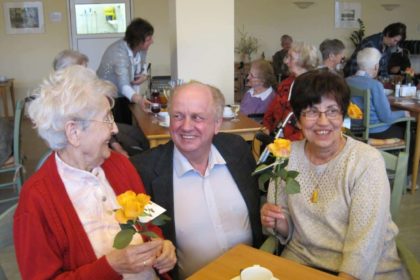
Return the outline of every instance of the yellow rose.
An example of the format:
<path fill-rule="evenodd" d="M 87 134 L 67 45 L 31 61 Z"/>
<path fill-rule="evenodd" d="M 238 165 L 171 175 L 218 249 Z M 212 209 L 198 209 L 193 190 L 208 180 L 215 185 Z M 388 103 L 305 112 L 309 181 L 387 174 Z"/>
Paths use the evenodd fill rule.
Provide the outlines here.
<path fill-rule="evenodd" d="M 136 198 L 136 196 L 135 192 L 131 191 L 127 191 L 117 196 L 117 202 L 118 202 L 120 206 L 124 207 L 125 203 L 126 205 L 127 201 L 129 201 Z"/>
<path fill-rule="evenodd" d="M 359 107 L 355 104 L 351 102 L 350 103 L 350 104 L 347 111 L 348 115 L 351 119 L 363 119 L 363 113 Z"/>
<path fill-rule="evenodd" d="M 269 144 L 268 148 L 269 150 L 274 156 L 278 158 L 280 157 L 284 158 L 288 158 L 290 154 L 291 146 L 291 141 L 290 141 L 286 139 L 278 138 L 279 139 L 275 139 L 273 143 Z"/>
<path fill-rule="evenodd" d="M 150 196 L 147 195 L 143 193 L 141 193 L 137 195 L 137 200 L 143 209 L 144 209 L 145 206 L 150 203 Z"/>
<path fill-rule="evenodd" d="M 118 223 L 122 224 L 126 224 L 127 223 L 129 219 L 125 216 L 123 209 L 118 209 L 115 213 L 115 217 L 118 222 Z"/>
<path fill-rule="evenodd" d="M 122 208 L 117 210 L 115 214 L 115 217 L 119 223 L 127 223 L 128 220 L 133 220 L 137 218 L 143 214 L 145 206 L 150 202 L 150 196 L 144 194 L 140 194 L 136 195 L 133 191 L 126 191 L 126 192 L 118 196 L 117 199 L 118 202 Z"/>

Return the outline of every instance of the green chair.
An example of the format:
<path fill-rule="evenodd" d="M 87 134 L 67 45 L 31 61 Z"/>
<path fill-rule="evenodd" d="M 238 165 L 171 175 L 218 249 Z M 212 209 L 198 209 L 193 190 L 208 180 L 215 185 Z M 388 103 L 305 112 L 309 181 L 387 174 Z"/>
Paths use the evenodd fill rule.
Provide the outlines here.
<path fill-rule="evenodd" d="M 404 139 L 386 139 L 380 140 L 376 139 L 374 140 L 369 138 L 369 133 L 370 129 L 383 126 L 385 125 L 389 125 L 389 123 L 384 123 L 370 124 L 370 108 L 371 98 L 369 89 L 360 89 L 349 85 L 351 93 L 351 98 L 362 98 L 363 102 L 363 108 L 361 108 L 363 114 L 363 118 L 360 126 L 354 126 L 353 124 L 351 129 L 355 135 L 360 137 L 362 141 L 368 143 L 378 149 L 383 150 L 403 150 L 408 153 L 409 152 L 410 136 L 410 129 L 411 121 L 414 121 L 414 118 L 408 117 L 396 119 L 392 124 L 398 123 L 405 122 L 406 126 Z"/>
<path fill-rule="evenodd" d="M 415 256 L 401 239 L 401 238 L 397 237 L 396 241 L 398 254 L 408 273 L 410 277 L 410 279 L 415 280 L 420 280 L 420 266 L 419 262 Z"/>
<path fill-rule="evenodd" d="M 0 215 L 0 280 L 7 279 L 19 279 L 20 277 L 15 254 L 13 238 L 13 216 L 16 210 L 17 204 L 16 203 Z"/>
<path fill-rule="evenodd" d="M 0 167 L 0 174 L 4 173 L 8 175 L 13 178 L 9 181 L 0 184 L 0 189 L 16 187 L 16 195 L 10 198 L 0 200 L 0 203 L 17 200 L 23 181 L 23 174 L 24 168 L 22 163 L 21 146 L 21 123 L 25 104 L 25 100 L 19 100 L 16 105 L 14 120 L 13 143 L 13 154 L 15 162 L 11 165 Z"/>

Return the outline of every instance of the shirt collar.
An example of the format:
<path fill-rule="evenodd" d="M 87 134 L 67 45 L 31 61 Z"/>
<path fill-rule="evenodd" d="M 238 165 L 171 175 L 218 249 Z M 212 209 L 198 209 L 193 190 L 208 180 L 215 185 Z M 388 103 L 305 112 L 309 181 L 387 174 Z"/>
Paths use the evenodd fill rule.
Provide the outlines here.
<path fill-rule="evenodd" d="M 264 92 L 263 92 L 257 95 L 255 95 L 255 91 L 252 87 L 250 90 L 250 93 L 252 97 L 256 98 L 260 98 L 263 101 L 269 97 L 273 90 L 272 87 L 267 88 Z"/>
<path fill-rule="evenodd" d="M 358 71 L 354 74 L 357 76 L 359 76 L 370 77 L 368 73 L 364 70 L 356 70 Z"/>
<path fill-rule="evenodd" d="M 55 153 L 55 158 L 57 166 L 58 171 L 61 176 L 66 176 L 66 178 L 72 178 L 72 181 L 78 181 L 82 183 L 88 181 L 97 181 L 98 179 L 97 177 L 104 173 L 101 167 L 97 167 L 95 168 L 90 172 L 73 167 L 64 162 L 59 156 L 58 153 Z"/>
<path fill-rule="evenodd" d="M 136 64 L 140 62 L 140 53 L 137 53 L 134 57 L 134 54 L 130 47 L 128 45 L 126 41 L 123 41 L 128 53 L 128 57 L 129 55 L 130 60 L 132 60 L 133 64 Z"/>
<path fill-rule="evenodd" d="M 185 156 L 178 150 L 176 146 L 174 146 L 174 160 L 173 158 L 174 170 L 175 172 L 178 177 L 181 177 L 191 171 L 195 172 L 198 174 L 200 173 L 194 169 L 194 168 Z M 222 156 L 213 144 L 212 144 L 210 149 L 208 163 L 208 168 L 207 166 L 206 174 L 211 170 L 217 165 L 226 165 L 226 162 Z"/>

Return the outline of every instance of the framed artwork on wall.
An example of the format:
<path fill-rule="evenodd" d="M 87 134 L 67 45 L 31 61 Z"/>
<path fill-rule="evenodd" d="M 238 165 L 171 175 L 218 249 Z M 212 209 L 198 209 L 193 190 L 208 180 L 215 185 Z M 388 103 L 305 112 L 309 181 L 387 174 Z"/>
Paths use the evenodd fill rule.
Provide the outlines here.
<path fill-rule="evenodd" d="M 14 34 L 37 33 L 44 33 L 44 23 L 43 6 L 41 1 L 37 1 L 35 2 L 5 2 L 3 6 L 6 31 L 7 34 Z"/>
<path fill-rule="evenodd" d="M 347 2 L 335 1 L 335 28 L 358 28 L 358 23 L 357 19 L 362 17 L 361 16 L 361 3 L 359 2 Z"/>

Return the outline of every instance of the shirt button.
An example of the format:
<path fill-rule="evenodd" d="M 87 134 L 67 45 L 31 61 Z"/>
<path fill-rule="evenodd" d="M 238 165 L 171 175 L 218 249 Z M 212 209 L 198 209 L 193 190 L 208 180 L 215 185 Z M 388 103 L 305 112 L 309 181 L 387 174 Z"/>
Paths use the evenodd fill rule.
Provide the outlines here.
<path fill-rule="evenodd" d="M 102 198 L 103 203 L 104 202 L 108 199 L 104 196 Z"/>

